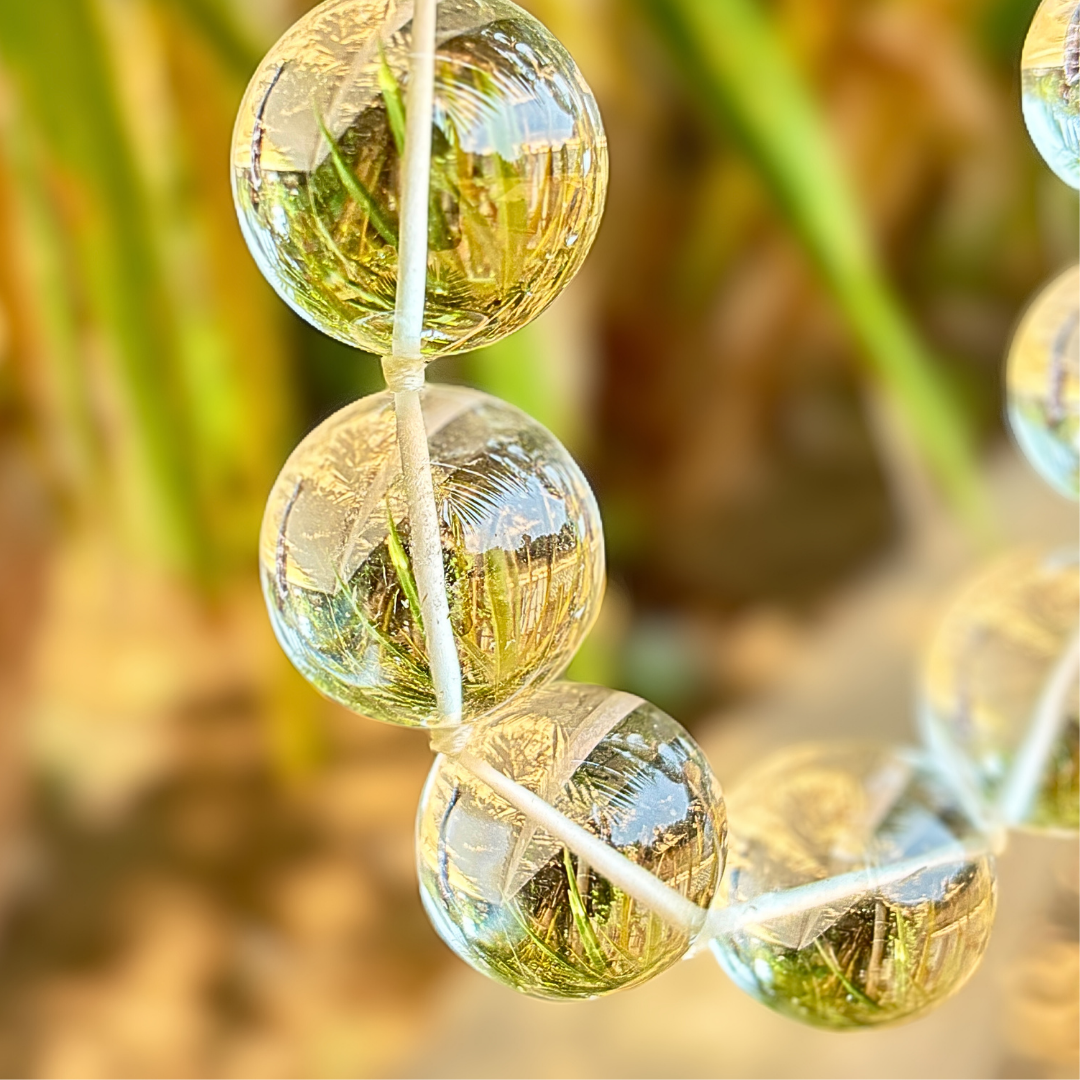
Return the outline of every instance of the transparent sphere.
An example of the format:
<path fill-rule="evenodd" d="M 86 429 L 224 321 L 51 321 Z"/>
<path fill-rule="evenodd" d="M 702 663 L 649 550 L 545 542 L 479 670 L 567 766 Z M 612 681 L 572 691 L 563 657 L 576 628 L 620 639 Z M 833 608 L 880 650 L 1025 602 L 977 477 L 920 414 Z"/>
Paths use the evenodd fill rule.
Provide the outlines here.
<path fill-rule="evenodd" d="M 1080 188 L 1080 4 L 1075 0 L 1042 0 L 1033 19 L 1024 45 L 1021 62 L 1022 104 L 1023 114 L 1032 140 L 1042 157 L 1059 177 L 1074 188 Z"/>
<path fill-rule="evenodd" d="M 593 494 L 576 463 L 549 432 L 513 406 L 468 388 L 428 385 L 422 397 L 439 519 L 451 619 L 462 669 L 465 719 L 473 719 L 511 698 L 529 683 L 555 677 L 574 655 L 599 610 L 604 584 L 603 528 Z M 262 527 L 259 555 L 264 593 L 277 637 L 294 664 L 323 693 L 368 717 L 411 726 L 432 726 L 437 716 L 410 554 L 410 530 L 401 474 L 392 394 L 383 391 L 345 407 L 309 434 L 288 459 L 270 495 Z"/>
<path fill-rule="evenodd" d="M 595 100 L 568 52 L 538 21 L 508 0 L 439 0 L 429 215 L 429 251 L 423 349 L 428 358 L 489 344 L 523 327 L 550 303 L 578 270 L 599 228 L 607 182 L 607 146 Z M 379 354 L 390 353 L 396 291 L 399 198 L 412 5 L 404 0 L 327 0 L 295 24 L 271 50 L 254 75 L 241 105 L 233 140 L 233 190 L 243 232 L 256 261 L 277 292 L 304 318 L 339 340 Z"/>
<path fill-rule="evenodd" d="M 1022 550 L 1000 560 L 968 585 L 948 609 L 927 652 L 920 691 L 920 720 L 927 743 L 956 776 L 957 782 L 992 814 L 1004 796 L 1017 755 L 1033 728 L 1034 717 L 1056 666 L 1067 657 L 1070 641 L 1077 629 L 1080 581 L 1076 551 L 1047 556 Z M 1062 697 L 1052 704 L 1059 726 L 1037 790 L 1018 824 L 1038 830 L 1076 830 L 1080 824 L 1080 696 L 1075 671 Z"/>
<path fill-rule="evenodd" d="M 724 905 L 755 900 L 764 893 L 802 886 L 873 867 L 880 872 L 901 860 L 927 855 L 936 865 L 881 886 L 858 885 L 849 897 L 748 927 L 713 940 L 712 949 L 725 972 L 750 995 L 779 1012 L 815 1026 L 838 1029 L 876 1026 L 908 1019 L 936 1005 L 959 989 L 976 969 L 987 944 L 995 911 L 996 887 L 992 857 L 971 855 L 963 845 L 980 837 L 953 794 L 918 751 L 840 744 L 797 747 L 772 756 L 737 787 L 728 800 L 732 837 L 727 872 L 716 903 Z"/>
<path fill-rule="evenodd" d="M 476 969 L 528 995 L 554 999 L 594 997 L 643 982 L 681 959 L 691 944 L 691 933 L 670 925 L 612 883 L 476 778 L 454 759 L 439 756 L 426 783 L 418 816 L 418 863 L 422 901 L 436 929 L 453 950 Z M 520 699 L 475 730 L 466 750 L 532 791 L 703 909 L 710 904 L 724 867 L 726 826 L 723 801 L 704 755 L 685 729 L 657 708 L 633 695 L 593 686 L 558 682 Z"/>
<path fill-rule="evenodd" d="M 1010 349 L 1006 373 L 1007 415 L 1016 440 L 1031 465 L 1047 482 L 1066 497 L 1080 498 L 1080 266 L 1074 266 L 1055 279 L 1037 296 L 1021 320 Z"/>

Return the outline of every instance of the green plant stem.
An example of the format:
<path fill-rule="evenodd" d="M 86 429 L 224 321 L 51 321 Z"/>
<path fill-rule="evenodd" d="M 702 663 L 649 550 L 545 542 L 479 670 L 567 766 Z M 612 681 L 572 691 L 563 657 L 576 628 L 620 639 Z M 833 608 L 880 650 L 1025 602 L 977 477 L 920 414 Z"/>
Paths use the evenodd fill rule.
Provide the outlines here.
<path fill-rule="evenodd" d="M 929 353 L 883 277 L 848 182 L 834 152 L 819 110 L 756 0 L 641 0 L 697 91 L 706 113 L 726 129 L 734 128 L 817 265 L 879 377 L 898 402 L 922 454 L 954 506 L 975 530 L 986 534 L 991 519 L 978 473 L 968 419 L 953 403 Z"/>
<path fill-rule="evenodd" d="M 345 161 L 333 136 L 327 127 L 321 115 L 317 114 L 318 126 L 328 146 L 333 166 L 343 186 L 356 203 L 364 208 L 377 232 L 389 244 L 396 247 L 398 243 L 397 232 L 376 199 L 363 184 Z"/>

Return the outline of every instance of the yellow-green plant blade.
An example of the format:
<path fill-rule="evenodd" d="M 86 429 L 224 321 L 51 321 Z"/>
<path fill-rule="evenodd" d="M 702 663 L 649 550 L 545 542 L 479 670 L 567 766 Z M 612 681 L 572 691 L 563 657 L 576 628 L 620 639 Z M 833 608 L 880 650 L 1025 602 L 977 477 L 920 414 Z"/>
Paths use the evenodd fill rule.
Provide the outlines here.
<path fill-rule="evenodd" d="M 9 212 L 19 225 L 14 229 L 25 241 L 25 259 L 21 268 L 26 276 L 35 319 L 41 330 L 40 354 L 46 370 L 49 420 L 55 420 L 54 440 L 60 458 L 59 467 L 80 501 L 88 503 L 102 496 L 102 439 L 95 423 L 91 386 L 79 353 L 77 303 L 68 277 L 70 257 L 62 223 L 47 195 L 47 183 L 39 148 L 18 113 L 4 127 L 6 139 L 0 153 L 11 182 L 12 205 Z M 2 257 L 10 259 L 17 256 L 15 236 L 10 236 Z"/>
<path fill-rule="evenodd" d="M 328 146 L 334 168 L 342 184 L 356 203 L 365 209 L 374 227 L 387 243 L 396 247 L 398 241 L 396 231 L 378 202 L 346 163 L 335 140 L 320 115 L 317 119 L 320 130 Z"/>
<path fill-rule="evenodd" d="M 380 61 L 378 73 L 379 86 L 387 112 L 388 122 L 398 155 L 403 157 L 405 142 L 405 106 L 397 80 L 389 66 L 384 50 L 380 41 L 379 46 L 379 55 Z"/>
<path fill-rule="evenodd" d="M 513 404 L 540 422 L 562 440 L 572 442 L 575 434 L 573 405 L 559 394 L 552 377 L 549 347 L 543 327 L 534 321 L 514 334 L 494 344 L 467 354 L 464 359 L 466 377 L 470 383 Z"/>
<path fill-rule="evenodd" d="M 173 328 L 146 209 L 146 201 L 117 102 L 106 49 L 90 0 L 56 0 L 49 4 L 0 3 L 0 55 L 30 124 L 35 128 L 53 163 L 79 191 L 82 203 L 73 240 L 79 262 L 79 278 L 87 290 L 94 317 L 109 336 L 125 407 L 126 445 L 135 454 L 134 471 L 149 503 L 151 519 L 162 549 L 192 570 L 206 568 L 205 535 L 197 508 L 176 363 Z"/>
<path fill-rule="evenodd" d="M 404 548 L 392 514 L 388 510 L 388 537 L 387 542 L 390 559 L 402 591 L 406 599 L 414 623 L 418 628 L 423 626 L 420 600 L 409 557 Z"/>
<path fill-rule="evenodd" d="M 569 851 L 563 848 L 563 862 L 568 884 L 568 896 L 573 918 L 581 941 L 590 962 L 600 974 L 606 969 L 607 964 L 598 940 L 588 916 L 579 888 L 575 871 Z"/>
<path fill-rule="evenodd" d="M 752 159 L 822 273 L 888 392 L 895 396 L 924 457 L 956 507 L 973 523 L 984 525 L 986 510 L 967 419 L 952 401 L 930 355 L 882 275 L 850 187 L 835 154 L 816 103 L 756 0 L 640 0 L 677 58 L 679 68 L 690 80 L 706 113 L 739 134 Z"/>
<path fill-rule="evenodd" d="M 246 81 L 261 60 L 263 50 L 239 24 L 230 5 L 220 0 L 166 0 L 172 7 L 178 11 L 219 58 L 225 68 L 233 75 Z"/>

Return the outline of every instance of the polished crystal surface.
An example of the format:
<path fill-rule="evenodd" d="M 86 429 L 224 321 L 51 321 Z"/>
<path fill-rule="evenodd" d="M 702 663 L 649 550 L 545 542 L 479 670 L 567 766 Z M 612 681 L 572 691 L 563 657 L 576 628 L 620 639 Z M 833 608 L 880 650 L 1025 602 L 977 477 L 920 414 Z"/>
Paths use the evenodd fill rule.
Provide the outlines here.
<path fill-rule="evenodd" d="M 946 613 L 928 650 L 922 677 L 920 716 L 927 742 L 957 776 L 958 783 L 974 793 L 990 815 L 1000 799 L 1018 750 L 1029 731 L 1048 680 L 1077 630 L 1080 584 L 1076 551 L 1048 555 L 1026 550 L 1011 553 L 980 574 L 962 590 Z M 1044 778 L 1023 825 L 1038 830 L 1076 830 L 1080 824 L 1080 692 L 1075 678 L 1061 703 L 1060 732 L 1045 768 Z"/>
<path fill-rule="evenodd" d="M 422 397 L 440 526 L 451 619 L 463 675 L 465 719 L 475 718 L 509 699 L 531 683 L 554 678 L 572 658 L 599 611 L 604 585 L 603 529 L 595 499 L 580 469 L 554 436 L 522 412 L 494 398 L 467 388 L 429 385 Z M 367 716 L 411 726 L 433 725 L 437 716 L 410 556 L 410 531 L 401 476 L 392 394 L 383 391 L 347 406 L 310 433 L 290 456 L 271 492 L 263 523 L 259 556 L 264 592 L 277 638 L 298 669 L 326 695 Z"/>
<path fill-rule="evenodd" d="M 1006 371 L 1007 414 L 1015 439 L 1033 468 L 1060 493 L 1075 500 L 1080 496 L 1080 265 L 1064 271 L 1040 292 L 1021 320 L 1010 349 Z"/>
<path fill-rule="evenodd" d="M 438 932 L 456 953 L 480 971 L 529 995 L 557 999 L 593 997 L 640 983 L 675 963 L 691 945 L 691 933 L 664 923 L 474 777 L 458 761 L 439 756 L 428 779 L 418 815 L 418 861 L 422 900 Z M 654 706 L 632 695 L 592 686 L 556 682 L 500 711 L 472 734 L 467 750 L 526 787 L 704 909 L 708 907 L 723 871 L 726 827 L 723 802 L 705 757 L 684 728 Z"/>
<path fill-rule="evenodd" d="M 581 266 L 599 226 L 607 183 L 607 146 L 595 100 L 568 52 L 535 18 L 506 0 L 439 0 L 430 182 L 428 276 L 422 350 L 429 357 L 487 345 L 525 325 L 553 300 Z M 295 24 L 271 50 L 255 73 L 242 102 L 233 139 L 233 190 L 244 236 L 261 269 L 276 290 L 297 312 L 336 339 L 382 355 L 390 352 L 396 294 L 398 219 L 412 4 L 393 0 L 327 0 Z"/>
<path fill-rule="evenodd" d="M 1080 188 L 1080 4 L 1075 0 L 1043 0 L 1035 14 L 1024 45 L 1021 62 L 1022 108 L 1029 133 L 1038 151 L 1057 175 L 1074 188 Z"/>
<path fill-rule="evenodd" d="M 882 868 L 905 858 L 956 847 L 956 859 L 877 888 L 859 887 L 846 899 L 745 928 L 715 940 L 711 946 L 722 967 L 739 986 L 774 1010 L 816 1026 L 843 1029 L 894 1023 L 917 1015 L 954 993 L 973 974 L 987 943 L 995 908 L 995 878 L 991 856 L 970 857 L 961 844 L 979 834 L 944 781 L 917 751 L 842 744 L 796 747 L 771 756 L 741 782 L 728 798 L 732 838 L 727 871 L 716 903 L 726 905 L 754 900 L 765 893 L 800 886 L 867 868 Z"/>

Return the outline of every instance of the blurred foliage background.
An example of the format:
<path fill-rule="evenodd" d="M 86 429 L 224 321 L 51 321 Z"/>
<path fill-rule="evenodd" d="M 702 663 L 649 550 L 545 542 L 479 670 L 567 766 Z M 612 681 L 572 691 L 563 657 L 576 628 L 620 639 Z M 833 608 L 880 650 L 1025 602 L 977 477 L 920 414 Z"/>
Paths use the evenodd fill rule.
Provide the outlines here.
<path fill-rule="evenodd" d="M 269 43 L 310 5 L 303 0 L 48 0 L 0 4 L 0 873 L 0 1073 L 16 1075 L 343 1075 L 391 1069 L 389 1050 L 447 955 L 424 924 L 412 879 L 411 818 L 428 753 L 420 738 L 356 722 L 319 699 L 291 670 L 270 637 L 257 588 L 256 541 L 263 500 L 286 454 L 305 431 L 348 400 L 381 387 L 378 363 L 316 334 L 274 297 L 245 250 L 232 209 L 227 170 L 231 123 L 246 80 Z M 523 333 L 487 351 L 439 363 L 432 377 L 478 384 L 535 414 L 565 440 L 595 483 L 607 527 L 612 584 L 601 623 L 571 674 L 647 694 L 689 723 L 755 691 L 788 628 L 904 538 L 903 462 L 934 478 L 940 507 L 985 539 L 994 533 L 982 489 L 980 457 L 1001 437 L 998 369 L 1010 328 L 1035 286 L 1076 256 L 1077 203 L 1030 148 L 1018 107 L 1018 54 L 1035 0 L 535 0 L 527 5 L 569 46 L 598 96 L 610 137 L 612 177 L 607 216 L 589 265 L 562 300 Z"/>

